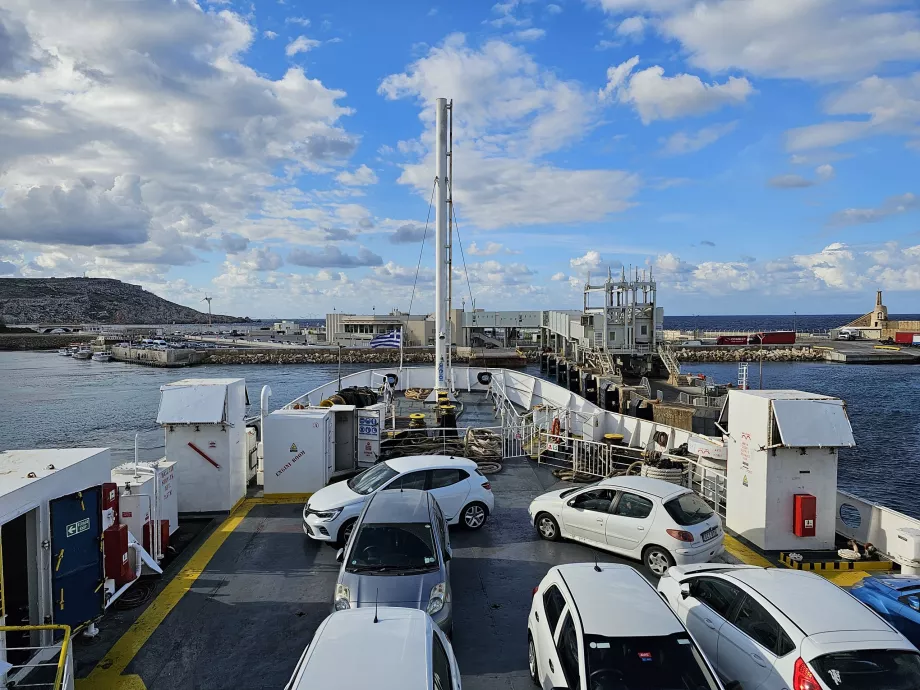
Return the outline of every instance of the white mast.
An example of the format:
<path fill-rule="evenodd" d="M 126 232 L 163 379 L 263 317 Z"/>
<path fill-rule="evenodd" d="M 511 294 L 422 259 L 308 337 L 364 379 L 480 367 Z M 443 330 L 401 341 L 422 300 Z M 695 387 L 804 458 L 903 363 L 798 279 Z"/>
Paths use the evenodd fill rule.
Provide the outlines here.
<path fill-rule="evenodd" d="M 436 241 L 436 273 L 435 296 L 436 301 L 435 322 L 435 376 L 434 391 L 447 388 L 448 367 L 446 354 L 450 345 L 447 341 L 449 261 L 448 212 L 448 165 L 447 161 L 448 137 L 447 98 L 438 98 L 436 102 L 436 157 L 437 197 L 435 209 Z"/>

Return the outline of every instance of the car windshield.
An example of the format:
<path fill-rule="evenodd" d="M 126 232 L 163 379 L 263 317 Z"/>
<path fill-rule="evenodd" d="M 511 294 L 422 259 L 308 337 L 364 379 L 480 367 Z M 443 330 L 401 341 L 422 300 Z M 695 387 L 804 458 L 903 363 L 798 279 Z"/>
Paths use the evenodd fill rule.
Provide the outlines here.
<path fill-rule="evenodd" d="M 395 574 L 436 571 L 439 567 L 434 547 L 430 523 L 420 523 L 398 524 L 394 523 L 375 523 L 361 525 L 349 554 L 346 570 L 350 572 L 373 572 Z"/>
<path fill-rule="evenodd" d="M 699 652 L 686 633 L 680 633 L 669 636 L 655 637 L 620 637 L 612 638 L 585 634 L 585 647 L 587 667 L 587 690 L 717 690 L 718 686 Z"/>
<path fill-rule="evenodd" d="M 350 489 L 355 492 L 362 495 L 366 495 L 375 491 L 399 474 L 385 463 L 380 463 L 348 480 L 347 484 Z"/>
<path fill-rule="evenodd" d="M 686 493 L 665 503 L 664 506 L 669 514 L 675 521 L 678 525 L 687 526 L 698 524 L 710 518 L 713 514 L 712 508 L 700 497 L 695 493 Z"/>
<path fill-rule="evenodd" d="M 816 671 L 824 685 L 833 690 L 904 690 L 920 688 L 920 656 L 915 652 L 892 650 L 859 650 L 825 655 L 812 660 L 810 664 Z"/>

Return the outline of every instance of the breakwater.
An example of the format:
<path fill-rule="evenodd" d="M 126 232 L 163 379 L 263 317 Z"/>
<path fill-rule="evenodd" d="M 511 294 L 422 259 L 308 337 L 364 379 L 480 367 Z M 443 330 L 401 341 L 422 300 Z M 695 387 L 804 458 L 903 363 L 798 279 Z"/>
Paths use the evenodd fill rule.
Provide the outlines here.
<path fill-rule="evenodd" d="M 36 350 L 57 349 L 77 342 L 82 343 L 89 343 L 96 339 L 96 335 L 78 334 L 41 334 L 37 333 L 23 334 L 10 334 L 0 334 L 0 350 Z"/>
<path fill-rule="evenodd" d="M 679 361 L 686 362 L 739 362 L 743 361 L 756 362 L 763 360 L 765 362 L 801 362 L 824 361 L 826 357 L 824 350 L 799 346 L 743 347 L 720 346 L 711 348 L 703 347 L 687 347 L 675 349 L 675 353 Z"/>

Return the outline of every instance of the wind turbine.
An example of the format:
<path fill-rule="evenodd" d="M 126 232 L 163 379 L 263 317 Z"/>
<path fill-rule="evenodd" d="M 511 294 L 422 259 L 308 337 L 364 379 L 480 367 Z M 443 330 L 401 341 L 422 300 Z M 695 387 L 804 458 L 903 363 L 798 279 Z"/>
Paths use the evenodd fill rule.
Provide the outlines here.
<path fill-rule="evenodd" d="M 211 327 L 211 300 L 214 299 L 210 296 L 207 296 L 200 301 L 207 301 L 208 305 L 208 326 Z"/>

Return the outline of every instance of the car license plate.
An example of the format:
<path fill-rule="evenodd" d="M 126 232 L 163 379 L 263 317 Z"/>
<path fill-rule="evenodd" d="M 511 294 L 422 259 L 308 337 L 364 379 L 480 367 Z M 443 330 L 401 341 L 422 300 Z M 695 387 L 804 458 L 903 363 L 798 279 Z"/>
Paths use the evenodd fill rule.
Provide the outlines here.
<path fill-rule="evenodd" d="M 703 532 L 701 536 L 704 542 L 712 539 L 719 535 L 719 527 L 714 527 L 710 529 Z"/>

